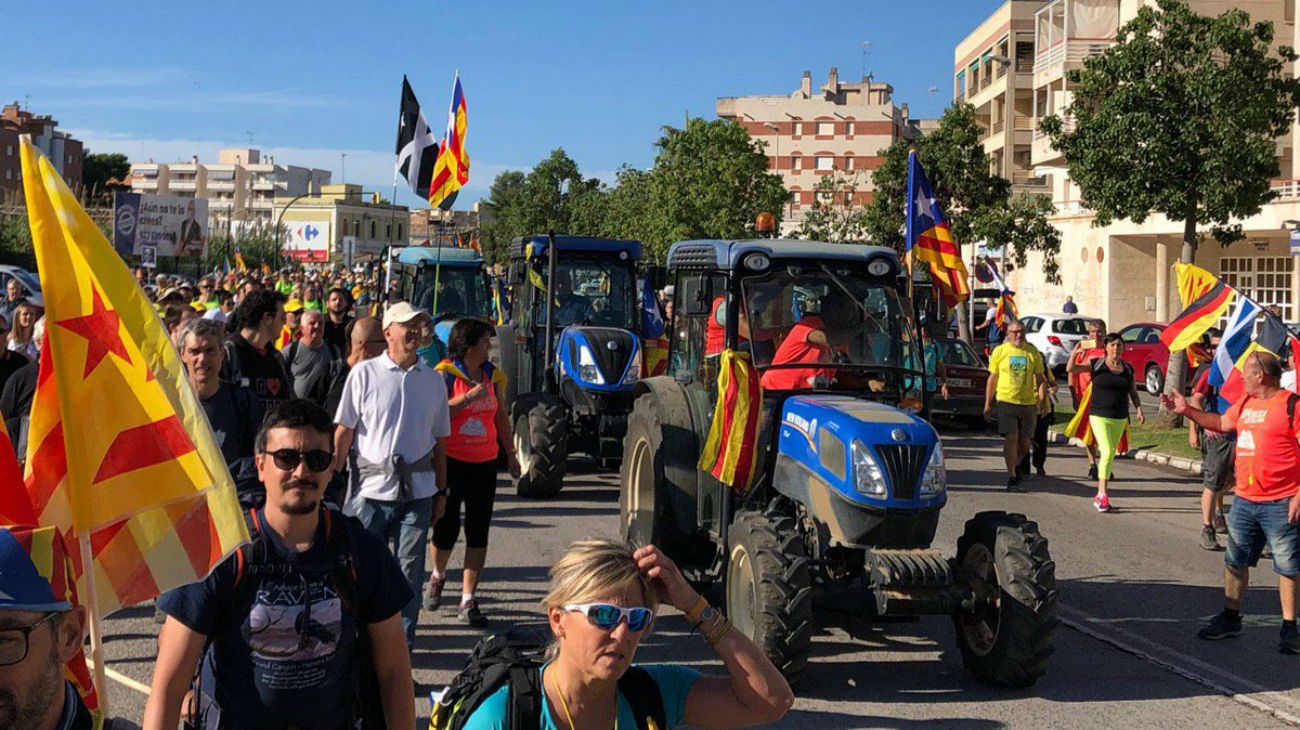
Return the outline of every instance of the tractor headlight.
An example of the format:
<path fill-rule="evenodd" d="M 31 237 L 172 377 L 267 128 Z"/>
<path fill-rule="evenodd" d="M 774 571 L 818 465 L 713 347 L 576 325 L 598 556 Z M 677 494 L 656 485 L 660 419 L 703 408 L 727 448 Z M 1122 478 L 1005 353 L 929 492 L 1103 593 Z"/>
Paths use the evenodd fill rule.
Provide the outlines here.
<path fill-rule="evenodd" d="M 853 440 L 851 449 L 855 487 L 859 493 L 870 496 L 881 497 L 886 496 L 886 483 L 883 471 L 866 446 L 857 440 Z"/>
<path fill-rule="evenodd" d="M 598 385 L 605 385 L 605 380 L 590 348 L 585 345 L 578 345 L 578 376 L 581 381 Z"/>
<path fill-rule="evenodd" d="M 642 369 L 641 356 L 641 352 L 637 352 L 630 358 L 627 370 L 622 382 L 625 385 L 636 383 L 640 379 Z"/>
<path fill-rule="evenodd" d="M 937 496 L 946 490 L 946 468 L 944 462 L 943 452 L 941 444 L 936 443 L 923 476 L 920 487 L 920 496 L 925 497 Z"/>

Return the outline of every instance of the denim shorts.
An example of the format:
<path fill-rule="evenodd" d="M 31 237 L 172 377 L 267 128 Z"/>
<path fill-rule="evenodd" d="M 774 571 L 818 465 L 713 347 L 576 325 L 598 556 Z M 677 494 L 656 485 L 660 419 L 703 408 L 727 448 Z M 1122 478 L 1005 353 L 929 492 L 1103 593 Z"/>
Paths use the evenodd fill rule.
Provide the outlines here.
<path fill-rule="evenodd" d="M 1290 577 L 1300 574 L 1300 526 L 1287 521 L 1290 498 L 1265 502 L 1254 502 L 1241 498 L 1234 498 L 1227 516 L 1228 544 L 1225 556 L 1226 565 L 1236 568 L 1255 567 L 1266 543 L 1273 553 L 1273 570 L 1279 575 Z"/>

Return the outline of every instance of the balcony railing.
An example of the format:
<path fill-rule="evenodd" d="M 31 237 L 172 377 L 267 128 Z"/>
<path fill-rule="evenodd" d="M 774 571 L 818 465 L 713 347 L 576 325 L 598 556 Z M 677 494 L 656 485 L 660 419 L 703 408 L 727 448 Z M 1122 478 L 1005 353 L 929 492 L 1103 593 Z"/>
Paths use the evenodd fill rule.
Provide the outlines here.
<path fill-rule="evenodd" d="M 1040 71 L 1049 71 L 1055 66 L 1064 65 L 1070 67 L 1080 66 L 1089 58 L 1102 54 L 1116 43 L 1112 40 L 1090 40 L 1086 41 L 1078 40 L 1070 40 L 1063 42 L 1059 42 L 1044 49 L 1039 49 L 1034 62 L 1036 69 Z"/>
<path fill-rule="evenodd" d="M 1291 200 L 1300 199 L 1300 180 L 1294 179 L 1276 179 L 1272 181 L 1271 190 L 1277 193 L 1277 200 Z"/>
<path fill-rule="evenodd" d="M 1028 170 L 1013 170 L 1012 175 L 1012 182 L 1016 185 L 1035 187 L 1045 187 L 1049 184 L 1046 176 L 1038 175 L 1034 175 L 1032 171 Z"/>
<path fill-rule="evenodd" d="M 1014 118 L 1014 130 L 1019 131 L 1033 131 L 1037 129 L 1036 121 L 1033 117 L 1025 115 L 1016 115 Z"/>

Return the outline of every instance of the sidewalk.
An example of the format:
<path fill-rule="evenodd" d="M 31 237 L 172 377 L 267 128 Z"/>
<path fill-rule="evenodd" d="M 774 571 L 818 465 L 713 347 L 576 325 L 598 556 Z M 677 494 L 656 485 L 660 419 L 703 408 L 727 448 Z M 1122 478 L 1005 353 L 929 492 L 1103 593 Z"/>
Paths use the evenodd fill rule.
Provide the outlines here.
<path fill-rule="evenodd" d="M 1150 449 L 1136 449 L 1119 456 L 1172 467 L 1199 476 L 1202 472 L 1202 464 L 1200 460 L 1165 453 Z M 1048 432 L 1049 443 L 1058 444 L 1069 444 L 1080 448 L 1084 448 L 1084 444 L 1080 439 L 1067 437 L 1062 431 L 1052 427 Z"/>

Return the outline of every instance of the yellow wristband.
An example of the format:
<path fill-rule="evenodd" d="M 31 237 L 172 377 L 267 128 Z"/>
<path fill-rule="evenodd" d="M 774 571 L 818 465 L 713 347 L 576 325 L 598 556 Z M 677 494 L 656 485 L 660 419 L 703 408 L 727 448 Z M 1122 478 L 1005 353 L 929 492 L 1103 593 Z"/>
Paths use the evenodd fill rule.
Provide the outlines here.
<path fill-rule="evenodd" d="M 700 620 L 700 616 L 709 605 L 706 599 L 701 595 L 694 606 L 687 612 L 685 617 L 688 623 L 695 624 Z"/>

